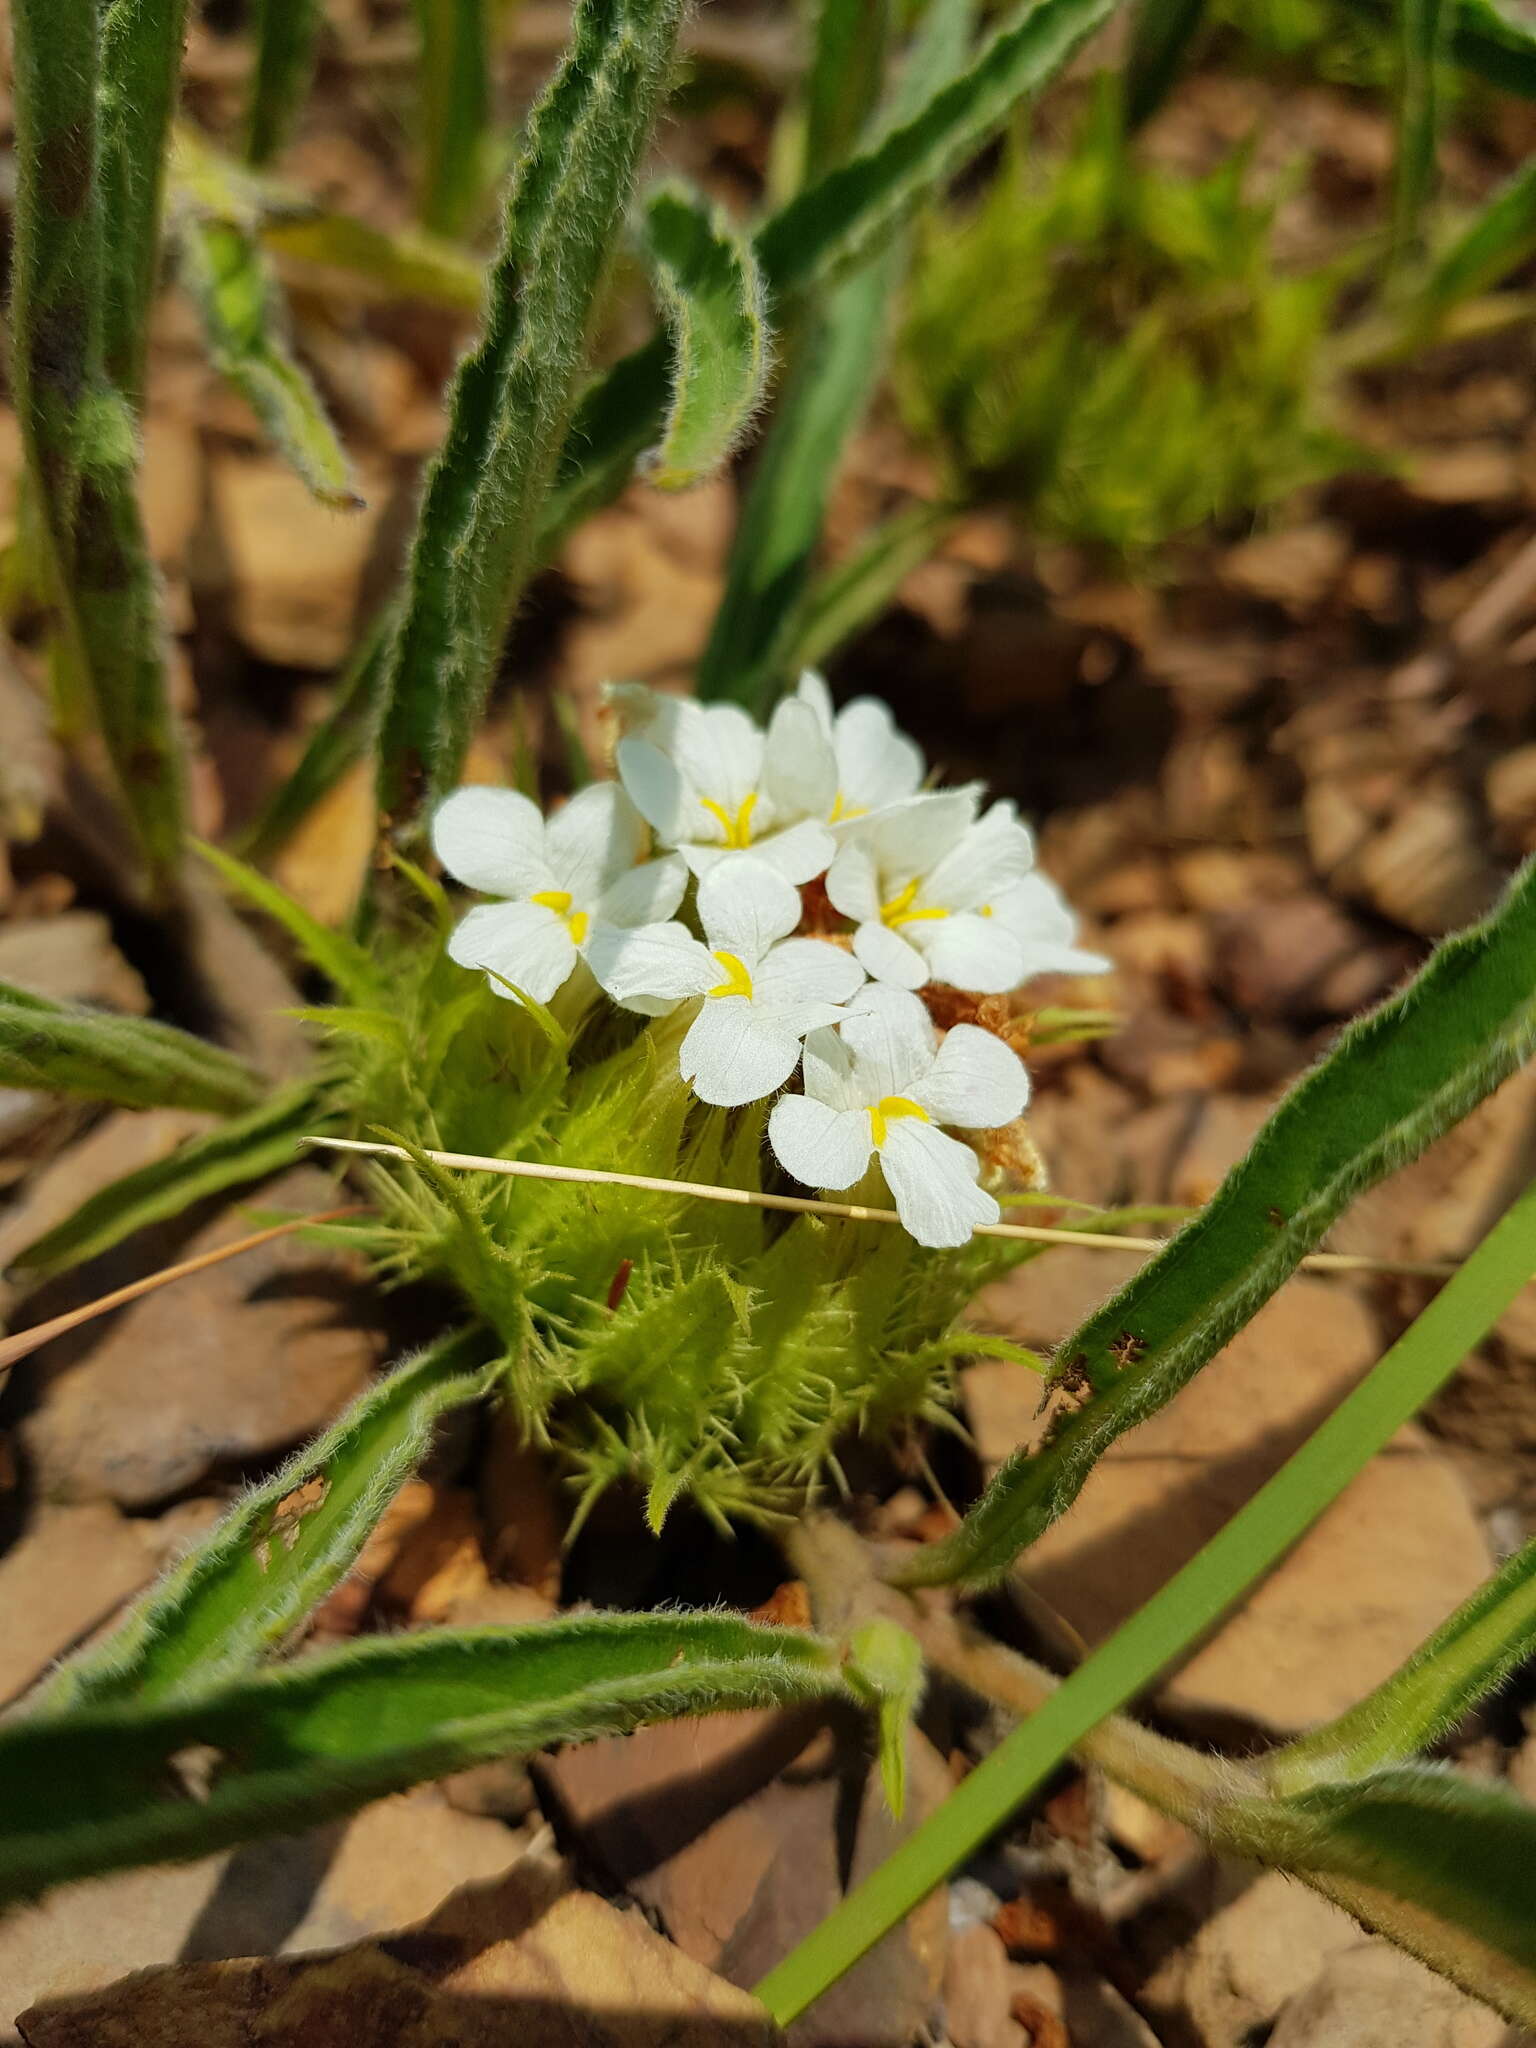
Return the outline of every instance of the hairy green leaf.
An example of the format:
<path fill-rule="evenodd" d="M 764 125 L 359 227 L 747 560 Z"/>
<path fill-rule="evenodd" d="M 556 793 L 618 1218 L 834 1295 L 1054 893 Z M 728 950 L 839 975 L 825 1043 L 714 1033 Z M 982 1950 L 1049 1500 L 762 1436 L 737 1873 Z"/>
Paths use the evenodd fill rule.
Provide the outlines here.
<path fill-rule="evenodd" d="M 363 1393 L 325 1433 L 293 1455 L 276 1474 L 245 1495 L 202 1542 L 149 1589 L 111 1636 L 62 1668 L 41 1703 L 50 1712 L 128 1701 L 155 1703 L 235 1677 L 278 1646 L 346 1575 L 394 1495 L 420 1462 L 443 1414 L 481 1398 L 499 1370 L 486 1335 L 474 1332 L 450 1335 L 398 1367 Z"/>
<path fill-rule="evenodd" d="M 257 168 L 266 164 L 285 146 L 308 93 L 316 65 L 321 17 L 321 0 L 253 0 L 256 60 L 247 115 L 246 154 L 249 163 Z"/>
<path fill-rule="evenodd" d="M 181 230 L 182 276 L 202 318 L 210 357 L 215 367 L 244 396 L 282 454 L 318 500 L 344 510 L 361 505 L 347 457 L 313 383 L 291 353 L 285 332 L 286 318 L 281 292 L 257 240 L 224 221 L 190 221 Z"/>
<path fill-rule="evenodd" d="M 107 289 L 104 307 L 103 358 L 106 377 L 137 408 L 141 400 L 150 308 L 156 284 L 168 136 L 174 107 L 186 21 L 186 0 L 109 0 L 101 15 L 101 68 L 98 94 L 103 252 Z"/>
<path fill-rule="evenodd" d="M 1472 1598 L 1461 1606 L 1391 1677 L 1346 1714 L 1275 1751 L 1264 1760 L 1265 1779 L 1281 1793 L 1299 1791 L 1328 1780 L 1351 1778 L 1412 1757 L 1454 1726 L 1469 1709 L 1503 1682 L 1536 1652 L 1536 1544 L 1523 1547 Z"/>
<path fill-rule="evenodd" d="M 375 1637 L 204 1693 L 156 1705 L 122 1704 L 35 1715 L 0 1726 L 0 1899 L 34 1897 L 53 1883 L 139 1863 L 196 1857 L 236 1841 L 295 1829 L 351 1811 L 370 1799 L 497 1755 L 629 1729 L 642 1723 L 745 1706 L 791 1703 L 845 1691 L 835 1653 L 815 1638 L 721 1614 L 577 1616 L 529 1628 L 436 1631 L 394 1638 Z M 200 1796 L 181 1789 L 189 1774 Z"/>
<path fill-rule="evenodd" d="M 1205 16 L 1205 0 L 1135 0 L 1130 40 L 1122 81 L 1125 125 L 1134 133 L 1159 109 L 1181 74 Z"/>
<path fill-rule="evenodd" d="M 805 85 L 804 179 L 815 179 L 845 160 L 855 145 L 882 90 L 892 26 L 890 0 L 819 0 L 810 68 Z"/>
<path fill-rule="evenodd" d="M 354 1003 L 365 1006 L 379 1001 L 384 989 L 383 971 L 370 953 L 354 940 L 325 926 L 279 886 L 230 853 L 204 842 L 195 848 L 227 885 L 286 930 L 308 960 Z"/>
<path fill-rule="evenodd" d="M 209 1196 L 268 1177 L 293 1163 L 299 1139 L 326 1123 L 321 1095 L 312 1084 L 302 1083 L 276 1094 L 256 1108 L 182 1144 L 165 1158 L 128 1174 L 90 1196 L 63 1221 L 22 1248 L 11 1264 L 31 1277 L 51 1277 L 94 1258 L 144 1227 L 176 1216 Z"/>
<path fill-rule="evenodd" d="M 128 1107 L 177 1107 L 225 1113 L 244 1111 L 259 1099 L 257 1078 L 235 1057 L 194 1036 L 159 1022 L 55 1002 L 0 982 L 0 1086 L 82 1095 Z"/>
<path fill-rule="evenodd" d="M 495 673 L 508 624 L 533 563 L 540 509 L 566 433 L 598 292 L 671 62 L 682 0 L 581 0 L 564 62 L 531 116 L 507 195 L 486 327 L 455 379 L 446 442 L 429 475 L 413 551 L 401 626 L 392 647 L 380 743 L 380 805 L 397 830 L 408 828 L 427 794 L 452 788 Z"/>
<path fill-rule="evenodd" d="M 891 1812 L 899 1818 L 904 1809 L 908 1733 L 922 1700 L 926 1677 L 921 1650 L 913 1636 L 886 1617 L 878 1617 L 853 1631 L 846 1645 L 845 1672 L 851 1688 L 875 1707 L 882 1783 Z"/>
<path fill-rule="evenodd" d="M 419 110 L 422 154 L 420 216 L 426 228 L 445 237 L 460 237 L 472 223 L 483 193 L 491 109 L 489 54 L 491 0 L 415 0 L 422 59 Z"/>
<path fill-rule="evenodd" d="M 761 276 L 749 246 L 720 209 L 679 188 L 664 187 L 649 195 L 644 212 L 645 247 L 672 351 L 671 398 L 660 441 L 646 465 L 648 480 L 663 490 L 686 487 L 718 469 L 736 448 L 761 400 L 766 375 L 768 338 Z"/>
<path fill-rule="evenodd" d="M 915 1558 L 901 1574 L 905 1583 L 989 1583 L 1071 1503 L 1096 1460 L 1122 1432 L 1164 1404 L 1255 1314 L 1355 1196 L 1418 1154 L 1508 1076 L 1536 1049 L 1536 863 L 1526 865 L 1487 921 L 1444 942 L 1409 988 L 1344 1032 L 1332 1053 L 1287 1095 L 1210 1204 L 1060 1348 L 1059 1366 L 1088 1397 L 1037 1453 L 1018 1453 L 1004 1465 L 959 1529 Z"/>

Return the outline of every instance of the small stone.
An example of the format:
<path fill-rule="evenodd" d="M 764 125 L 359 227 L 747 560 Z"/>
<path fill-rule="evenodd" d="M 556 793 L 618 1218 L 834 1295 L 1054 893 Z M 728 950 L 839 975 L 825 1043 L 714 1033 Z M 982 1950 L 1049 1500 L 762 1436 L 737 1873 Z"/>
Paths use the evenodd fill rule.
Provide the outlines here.
<path fill-rule="evenodd" d="M 364 571 L 377 527 L 379 490 L 368 509 L 339 511 L 320 504 L 286 464 L 274 457 L 249 458 L 227 453 L 209 465 L 213 507 L 228 560 L 232 624 L 238 637 L 258 658 L 286 667 L 324 671 L 339 666 L 350 652 Z"/>
<path fill-rule="evenodd" d="M 1299 614 L 1313 610 L 1332 591 L 1351 552 L 1351 536 L 1341 525 L 1328 521 L 1317 521 L 1254 537 L 1228 550 L 1221 560 L 1220 573 L 1227 582 L 1248 593 Z"/>
<path fill-rule="evenodd" d="M 1202 2048 L 1245 2048 L 1271 2024 L 1286 2002 L 1313 1983 L 1331 1957 L 1360 1942 L 1360 1930 L 1352 1918 L 1291 1878 L 1272 1872 L 1257 1877 L 1223 1868 L 1225 1899 L 1197 1932 L 1187 1950 L 1164 1965 L 1147 1985 L 1142 2003 L 1153 2013 L 1178 2014 Z"/>
<path fill-rule="evenodd" d="M 1487 800 L 1493 816 L 1519 850 L 1527 851 L 1536 846 L 1536 743 L 1528 743 L 1500 756 L 1488 769 L 1485 784 Z"/>
<path fill-rule="evenodd" d="M 1288 2000 L 1268 2041 L 1268 2048 L 1402 2048 L 1406 2042 L 1417 2048 L 1518 2048 L 1531 2037 L 1514 2035 L 1503 2018 L 1412 1957 L 1382 1941 L 1366 1941 L 1333 1956 L 1312 1986 Z"/>
<path fill-rule="evenodd" d="M 110 924 L 104 916 L 91 911 L 69 910 L 44 919 L 12 921 L 0 927 L 0 979 L 54 1000 L 90 1003 L 134 1015 L 145 1015 L 151 1007 L 143 983 L 113 944 Z"/>
<path fill-rule="evenodd" d="M 1171 1177 L 1169 1196 L 1171 1202 L 1198 1207 L 1208 1203 L 1232 1167 L 1245 1156 L 1275 1105 L 1270 1097 L 1226 1095 L 1209 1097 L 1200 1106 L 1196 1122 Z"/>
<path fill-rule="evenodd" d="M 1014 1991 L 1006 1947 L 998 1935 L 987 1925 L 974 1925 L 951 1937 L 943 1982 L 944 2026 L 953 2048 L 1030 2048 L 1028 2035 L 1009 2010 Z"/>
<path fill-rule="evenodd" d="M 1381 941 L 1356 919 L 1317 892 L 1274 902 L 1258 918 L 1246 913 L 1220 915 L 1215 921 L 1216 983 L 1243 1013 L 1264 1019 L 1300 1019 L 1348 1015 L 1384 994 L 1415 963 L 1416 950 L 1403 942 Z"/>
<path fill-rule="evenodd" d="M 1413 796 L 1362 851 L 1352 868 L 1360 886 L 1378 911 L 1414 932 L 1433 938 L 1477 918 L 1489 909 L 1501 885 L 1501 872 L 1485 851 L 1486 829 L 1476 806 L 1458 789 L 1430 789 Z"/>
<path fill-rule="evenodd" d="M 41 1504 L 23 1535 L 0 1561 L 0 1609 L 8 1618 L 0 1642 L 0 1701 L 13 1699 L 27 1690 L 66 1652 L 104 1622 L 154 1575 L 160 1561 L 153 1523 L 126 1518 L 105 1501 L 72 1506 Z"/>

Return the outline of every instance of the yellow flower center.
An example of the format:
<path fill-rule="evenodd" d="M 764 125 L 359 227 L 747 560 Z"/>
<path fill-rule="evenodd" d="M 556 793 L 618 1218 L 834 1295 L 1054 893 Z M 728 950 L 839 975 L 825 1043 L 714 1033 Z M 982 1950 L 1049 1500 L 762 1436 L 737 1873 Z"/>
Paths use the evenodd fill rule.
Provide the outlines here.
<path fill-rule="evenodd" d="M 749 998 L 753 996 L 753 984 L 747 968 L 738 956 L 726 951 L 716 950 L 712 956 L 726 969 L 727 980 L 707 991 L 709 997 L 739 996 Z"/>
<path fill-rule="evenodd" d="M 873 1144 L 879 1149 L 886 1142 L 888 1122 L 902 1118 L 916 1118 L 924 1122 L 931 1121 L 926 1111 L 917 1103 L 909 1098 L 889 1095 L 868 1109 Z"/>
<path fill-rule="evenodd" d="M 867 814 L 867 807 L 847 805 L 843 791 L 838 790 L 829 818 L 828 823 L 842 822 Z"/>
<path fill-rule="evenodd" d="M 573 899 L 571 892 L 558 890 L 535 892 L 529 900 L 553 911 L 566 925 L 574 943 L 579 946 L 587 936 L 590 920 L 587 912 L 571 910 Z"/>
<path fill-rule="evenodd" d="M 703 796 L 699 800 L 701 806 L 715 818 L 724 831 L 726 847 L 738 850 L 748 848 L 752 843 L 751 817 L 757 801 L 757 792 L 752 792 L 743 799 L 733 818 L 721 803 Z"/>
<path fill-rule="evenodd" d="M 920 878 L 914 878 L 897 895 L 881 906 L 881 919 L 888 927 L 895 928 L 907 923 L 942 919 L 950 914 L 946 909 L 930 907 L 913 907 L 920 887 Z"/>

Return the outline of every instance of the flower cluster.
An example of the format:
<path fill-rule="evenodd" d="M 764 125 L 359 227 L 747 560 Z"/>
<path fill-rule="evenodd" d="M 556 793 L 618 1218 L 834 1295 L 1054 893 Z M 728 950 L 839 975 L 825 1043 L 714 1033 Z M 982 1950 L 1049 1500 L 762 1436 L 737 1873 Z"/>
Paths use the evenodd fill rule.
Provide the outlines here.
<path fill-rule="evenodd" d="M 840 1191 L 859 1181 L 876 1155 L 904 1226 L 924 1245 L 959 1245 L 1000 1210 L 980 1187 L 978 1154 L 949 1131 L 998 1129 L 1021 1115 L 1029 1084 L 1018 1055 L 991 1032 L 963 1023 L 939 1036 L 920 992 L 934 983 L 997 996 L 1044 972 L 1100 973 L 1108 963 L 1075 946 L 1075 919 L 1059 893 L 1035 867 L 1033 840 L 1008 801 L 983 807 L 981 786 L 926 790 L 923 756 L 879 701 L 859 698 L 836 712 L 822 678 L 808 673 L 761 730 L 743 711 L 621 686 L 609 696 L 619 724 L 615 781 L 589 785 L 547 821 L 529 799 L 503 788 L 461 788 L 437 810 L 432 833 L 439 860 L 463 884 L 503 900 L 470 910 L 448 948 L 459 964 L 487 971 L 497 991 L 546 1003 L 580 971 L 624 1008 L 655 1017 L 693 1006 L 679 1050 L 682 1076 L 705 1103 L 732 1108 L 775 1096 L 801 1071 L 804 1093 L 779 1096 L 768 1119 L 769 1144 L 785 1171 L 806 1185 Z M 693 882 L 692 920 L 677 917 Z"/>

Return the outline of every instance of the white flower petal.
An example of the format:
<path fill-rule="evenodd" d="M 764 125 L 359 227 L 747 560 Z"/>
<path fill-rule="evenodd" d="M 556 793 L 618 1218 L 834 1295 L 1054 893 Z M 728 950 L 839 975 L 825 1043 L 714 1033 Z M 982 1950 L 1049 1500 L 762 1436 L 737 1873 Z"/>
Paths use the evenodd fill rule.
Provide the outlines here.
<path fill-rule="evenodd" d="M 680 772 L 671 757 L 647 739 L 628 736 L 620 741 L 615 756 L 618 774 L 629 797 L 665 846 L 677 845 L 694 835 L 694 828 L 702 814 L 690 798 Z"/>
<path fill-rule="evenodd" d="M 975 818 L 980 792 L 979 784 L 952 790 L 920 793 L 855 823 L 850 830 L 854 842 L 867 845 L 884 884 L 889 882 L 891 895 L 912 877 L 925 876 L 963 839 Z M 924 900 L 933 900 L 925 888 Z"/>
<path fill-rule="evenodd" d="M 645 849 L 646 836 L 644 822 L 620 784 L 604 780 L 584 787 L 547 821 L 545 839 L 549 862 L 557 887 L 571 894 L 576 908 L 590 911 L 600 895 L 639 861 Z"/>
<path fill-rule="evenodd" d="M 450 937 L 447 950 L 453 960 L 463 966 L 492 971 L 540 1003 L 547 1003 L 570 975 L 577 963 L 577 951 L 565 922 L 547 907 L 527 901 L 477 906 L 462 919 Z M 511 992 L 495 979 L 489 983 L 494 992 L 507 996 Z"/>
<path fill-rule="evenodd" d="M 677 700 L 675 726 L 666 739 L 667 748 L 697 799 L 707 798 L 721 806 L 733 820 L 744 801 L 758 790 L 765 743 L 761 732 L 747 713 L 732 705 L 701 706 L 690 700 Z M 690 830 L 687 837 L 711 836 Z M 707 815 L 699 803 L 700 824 Z"/>
<path fill-rule="evenodd" d="M 438 808 L 433 818 L 431 834 L 434 851 L 446 870 L 466 886 L 495 896 L 526 896 L 553 885 L 545 849 L 545 823 L 536 805 L 523 795 L 510 789 L 474 786 L 455 791 Z"/>
<path fill-rule="evenodd" d="M 800 922 L 802 907 L 799 892 L 773 864 L 744 851 L 734 858 L 713 864 L 700 880 L 697 899 L 699 917 L 711 949 L 731 952 L 751 967 Z"/>
<path fill-rule="evenodd" d="M 881 907 L 877 872 L 872 854 L 856 840 L 841 846 L 825 877 L 827 894 L 834 908 L 844 916 L 858 923 L 879 921 Z"/>
<path fill-rule="evenodd" d="M 672 1002 L 703 994 L 720 981 L 722 971 L 710 952 L 680 923 L 657 923 L 627 931 L 606 923 L 593 926 L 584 951 L 587 963 L 599 983 L 614 1000 L 627 1005 L 637 999 Z"/>
<path fill-rule="evenodd" d="M 1032 834 L 1019 822 L 1014 805 L 1005 801 L 994 804 L 928 872 L 922 891 L 924 900 L 953 911 L 975 910 L 994 905 L 997 896 L 1029 874 L 1035 862 Z"/>
<path fill-rule="evenodd" d="M 994 919 L 1012 933 L 1020 946 L 1022 961 L 1021 980 L 1046 972 L 1089 974 L 1109 972 L 1113 964 L 1099 955 L 1076 947 L 1077 920 L 1056 885 L 1038 870 L 998 896 L 993 906 Z"/>
<path fill-rule="evenodd" d="M 882 1169 L 903 1224 L 917 1242 L 934 1248 L 966 1244 L 978 1224 L 997 1222 L 1000 1212 L 997 1202 L 975 1185 L 980 1163 L 971 1148 L 918 1118 L 904 1117 L 890 1120 L 880 1154 Z"/>
<path fill-rule="evenodd" d="M 825 734 L 830 738 L 833 734 L 835 719 L 833 700 L 825 678 L 817 670 L 807 669 L 800 674 L 795 694 L 797 700 L 807 705 L 816 715 Z"/>
<path fill-rule="evenodd" d="M 852 1052 L 836 1029 L 823 1028 L 809 1032 L 805 1040 L 802 1068 L 804 1086 L 807 1095 L 827 1106 L 836 1109 L 857 1109 L 863 1114 L 870 1100 L 858 1081 Z"/>
<path fill-rule="evenodd" d="M 974 1129 L 993 1129 L 1008 1124 L 1021 1114 L 1029 1096 L 1028 1075 L 1016 1053 L 997 1036 L 976 1026 L 960 1024 L 947 1031 L 929 1074 L 912 1086 L 911 1095 L 938 1123 Z"/>
<path fill-rule="evenodd" d="M 865 983 L 864 969 L 850 953 L 824 940 L 813 938 L 791 938 L 770 948 L 753 976 L 756 999 L 779 1006 L 807 1002 L 842 1005 Z"/>
<path fill-rule="evenodd" d="M 836 852 L 836 839 L 824 824 L 811 820 L 804 820 L 781 831 L 775 831 L 753 841 L 751 853 L 775 866 L 791 883 L 803 884 L 826 872 Z"/>
<path fill-rule="evenodd" d="M 890 708 L 878 699 L 863 697 L 852 700 L 836 717 L 835 742 L 839 790 L 843 811 L 872 812 L 912 796 L 919 790 L 926 768 L 920 747 L 896 727 Z"/>
<path fill-rule="evenodd" d="M 604 890 L 595 905 L 594 916 L 611 925 L 630 927 L 671 919 L 682 900 L 690 874 L 686 862 L 675 853 L 634 866 Z"/>
<path fill-rule="evenodd" d="M 838 765 L 828 733 L 814 708 L 793 696 L 780 701 L 769 723 L 762 768 L 762 790 L 776 820 L 807 818 L 823 820 L 831 813 L 838 794 Z"/>
<path fill-rule="evenodd" d="M 732 996 L 706 1000 L 680 1048 L 680 1070 L 702 1101 L 721 1107 L 739 1107 L 773 1094 L 793 1073 L 801 1054 L 800 1034 L 780 1021 L 763 1017 L 747 998 Z"/>
<path fill-rule="evenodd" d="M 1006 992 L 1018 986 L 1023 974 L 1023 955 L 1013 933 L 993 917 L 963 912 L 937 921 L 914 924 L 905 933 L 926 957 L 929 979 L 966 990 L 986 994 Z"/>
<path fill-rule="evenodd" d="M 780 1163 L 791 1176 L 808 1187 L 837 1190 L 851 1186 L 865 1170 L 872 1149 L 871 1124 L 864 1108 L 839 1109 L 804 1095 L 788 1095 L 775 1104 L 768 1121 L 769 1144 Z"/>
<path fill-rule="evenodd" d="M 935 1058 L 936 1034 L 925 1006 L 917 996 L 900 989 L 874 983 L 859 992 L 848 1009 L 841 1028 L 843 1037 L 853 1054 L 857 1078 L 870 1103 L 888 1096 L 909 1097 L 916 1082 L 929 1073 Z"/>
<path fill-rule="evenodd" d="M 854 935 L 853 946 L 856 957 L 874 981 L 907 990 L 917 990 L 931 978 L 924 955 L 899 934 L 876 920 L 860 924 Z"/>

